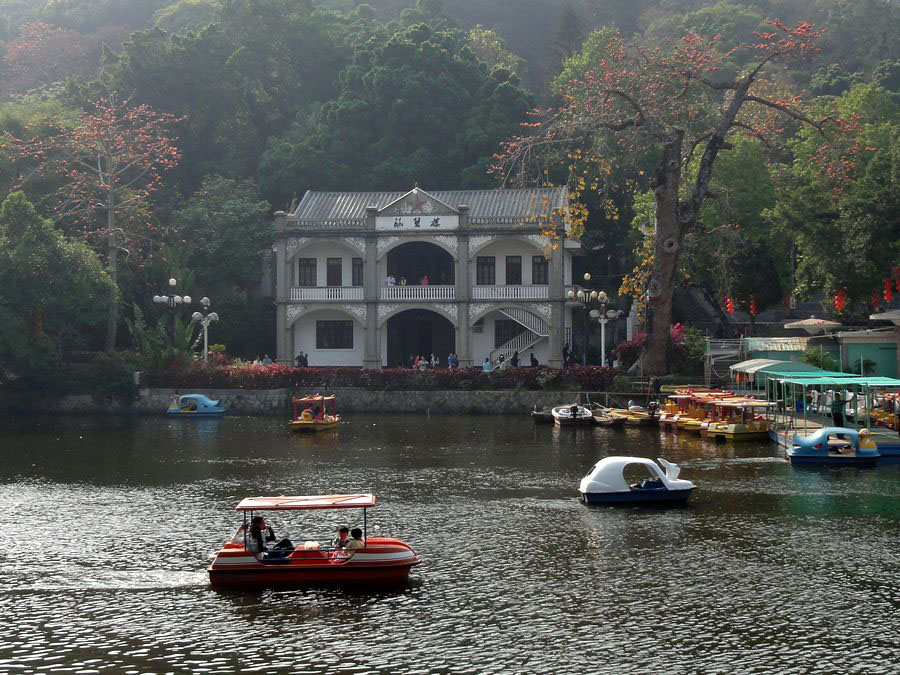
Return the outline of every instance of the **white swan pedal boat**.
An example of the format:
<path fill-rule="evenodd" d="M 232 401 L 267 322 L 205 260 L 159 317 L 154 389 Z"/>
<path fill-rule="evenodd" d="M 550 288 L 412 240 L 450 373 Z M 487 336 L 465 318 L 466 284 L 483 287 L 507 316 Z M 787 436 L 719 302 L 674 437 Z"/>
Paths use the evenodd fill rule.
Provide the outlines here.
<path fill-rule="evenodd" d="M 663 469 L 651 459 L 641 457 L 613 456 L 601 459 L 581 481 L 579 487 L 582 500 L 588 504 L 604 504 L 608 505 L 662 503 L 685 503 L 696 488 L 692 482 L 677 478 L 681 468 L 661 458 L 657 459 Z M 625 470 L 636 465 L 644 467 L 646 478 L 630 485 L 626 479 Z"/>

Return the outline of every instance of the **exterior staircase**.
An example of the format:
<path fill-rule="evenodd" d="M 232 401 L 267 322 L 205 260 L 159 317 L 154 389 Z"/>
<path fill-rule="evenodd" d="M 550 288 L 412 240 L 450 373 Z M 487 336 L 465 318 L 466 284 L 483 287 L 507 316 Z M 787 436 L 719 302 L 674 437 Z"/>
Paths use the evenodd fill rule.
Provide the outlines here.
<path fill-rule="evenodd" d="M 521 325 L 525 330 L 504 344 L 492 350 L 488 355 L 495 369 L 499 367 L 497 360 L 502 353 L 508 359 L 516 350 L 521 355 L 540 341 L 549 337 L 549 326 L 545 320 L 522 308 L 511 307 L 498 310 L 503 315 Z"/>

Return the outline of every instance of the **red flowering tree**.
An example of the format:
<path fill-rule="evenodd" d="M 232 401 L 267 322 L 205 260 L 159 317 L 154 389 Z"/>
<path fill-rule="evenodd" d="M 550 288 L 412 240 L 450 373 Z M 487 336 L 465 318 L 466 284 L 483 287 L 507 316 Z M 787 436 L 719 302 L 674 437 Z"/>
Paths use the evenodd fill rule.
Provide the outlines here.
<path fill-rule="evenodd" d="M 86 72 L 90 66 L 90 55 L 80 35 L 74 31 L 44 23 L 30 23 L 22 26 L 17 37 L 8 45 L 4 57 L 8 78 L 5 86 L 6 94 L 21 93 L 62 81 L 69 76 Z"/>
<path fill-rule="evenodd" d="M 117 282 L 118 252 L 139 253 L 160 228 L 152 219 L 149 209 L 149 197 L 160 185 L 163 173 L 177 165 L 180 155 L 168 131 L 170 125 L 181 120 L 169 114 L 156 112 L 145 105 L 133 107 L 111 95 L 93 104 L 91 110 L 84 112 L 76 124 L 68 125 L 60 121 L 49 121 L 34 137 L 6 138 L 16 149 L 24 170 L 20 170 L 21 182 L 25 183 L 32 172 L 57 174 L 61 186 L 48 197 L 48 207 L 57 218 L 81 225 L 85 238 L 104 241 L 108 254 L 109 271 L 113 282 Z M 109 304 L 106 349 L 111 352 L 115 347 L 119 315 L 117 286 L 114 286 Z"/>
<path fill-rule="evenodd" d="M 821 33 L 805 22 L 791 28 L 778 21 L 769 21 L 769 32 L 758 32 L 750 42 L 733 49 L 721 48 L 721 35 L 705 38 L 691 32 L 662 48 L 627 42 L 615 33 L 574 78 L 560 87 L 561 107 L 534 113 L 534 120 L 526 125 L 532 133 L 507 140 L 498 155 L 495 169 L 505 181 L 545 180 L 548 165 L 560 160 L 562 150 L 581 165 L 590 157 L 609 174 L 611 156 L 654 157 L 655 227 L 652 264 L 646 286 L 650 312 L 645 368 L 652 374 L 666 373 L 674 286 L 682 236 L 696 226 L 704 200 L 712 196 L 710 182 L 718 153 L 731 147 L 729 138 L 740 132 L 768 141 L 777 134 L 784 119 L 824 131 L 826 120 L 814 120 L 804 109 L 802 99 L 786 92 L 778 73 L 784 62 L 815 51 L 814 43 Z M 577 187 L 585 185 L 582 176 L 574 176 Z M 734 63 L 746 63 L 735 71 Z"/>

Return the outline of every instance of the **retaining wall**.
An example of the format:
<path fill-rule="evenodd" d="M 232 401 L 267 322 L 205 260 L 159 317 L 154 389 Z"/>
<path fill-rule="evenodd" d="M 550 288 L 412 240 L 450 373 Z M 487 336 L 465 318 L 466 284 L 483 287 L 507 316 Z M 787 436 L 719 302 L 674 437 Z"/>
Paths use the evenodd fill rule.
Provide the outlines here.
<path fill-rule="evenodd" d="M 408 413 L 461 414 L 465 413 L 506 414 L 525 414 L 534 406 L 543 407 L 573 400 L 577 393 L 569 391 L 498 390 L 494 391 L 373 391 L 356 388 L 336 388 L 321 392 L 338 395 L 338 411 L 348 413 Z M 41 408 L 31 412 L 66 414 L 160 414 L 166 409 L 175 389 L 161 388 L 142 388 L 133 404 L 124 404 L 116 400 L 99 401 L 88 395 L 72 395 L 42 402 Z M 219 399 L 227 414 L 287 416 L 291 411 L 291 395 L 299 393 L 286 389 L 257 390 L 215 389 L 201 392 L 213 399 Z M 592 401 L 600 403 L 624 403 L 632 395 L 617 393 L 607 395 L 601 392 L 581 394 L 583 402 L 588 395 Z M 177 393 L 191 393 L 184 390 Z"/>

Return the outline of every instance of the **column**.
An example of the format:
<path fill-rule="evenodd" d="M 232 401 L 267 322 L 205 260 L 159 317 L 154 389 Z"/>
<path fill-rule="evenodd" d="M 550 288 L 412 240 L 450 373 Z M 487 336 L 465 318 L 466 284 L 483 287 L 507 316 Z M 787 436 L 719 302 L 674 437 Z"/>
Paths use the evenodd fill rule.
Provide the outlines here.
<path fill-rule="evenodd" d="M 550 353 L 548 361 L 549 366 L 559 368 L 563 367 L 562 358 L 562 352 L 564 344 L 565 322 L 565 255 L 564 250 L 566 233 L 564 227 L 556 229 L 555 234 L 559 244 L 550 254 L 549 267 L 549 279 L 548 290 L 551 309 L 550 323 L 549 348 Z"/>
<path fill-rule="evenodd" d="M 378 297 L 380 282 L 377 267 L 377 235 L 375 231 L 375 220 L 377 208 L 369 205 L 366 209 L 366 224 L 367 228 L 364 276 L 364 296 L 366 308 L 366 323 L 363 367 L 369 369 L 378 369 L 382 367 L 382 356 L 380 350 L 379 330 L 377 324 Z"/>
<path fill-rule="evenodd" d="M 290 299 L 290 291 L 287 270 L 286 249 L 287 243 L 284 235 L 287 224 L 287 213 L 278 210 L 274 215 L 275 219 L 276 240 L 275 247 L 275 267 L 274 271 L 275 281 L 276 327 L 275 335 L 276 339 L 275 361 L 289 364 L 293 363 L 293 344 L 288 344 L 289 336 L 289 330 L 286 324 L 286 306 Z"/>
<path fill-rule="evenodd" d="M 456 208 L 459 212 L 459 232 L 457 238 L 457 254 L 455 271 L 456 293 L 458 312 L 458 324 L 456 332 L 456 352 L 461 368 L 473 366 L 470 318 L 469 313 L 471 294 L 471 280 L 469 258 L 469 238 L 468 229 L 469 209 L 468 205 L 460 205 Z"/>

